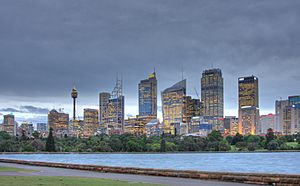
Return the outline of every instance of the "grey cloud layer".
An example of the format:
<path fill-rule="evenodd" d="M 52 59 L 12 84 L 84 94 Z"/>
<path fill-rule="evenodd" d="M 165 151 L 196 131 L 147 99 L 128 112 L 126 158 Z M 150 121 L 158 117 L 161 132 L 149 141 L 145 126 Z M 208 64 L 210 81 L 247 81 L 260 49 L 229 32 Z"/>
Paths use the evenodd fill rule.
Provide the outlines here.
<path fill-rule="evenodd" d="M 25 113 L 42 114 L 46 114 L 50 111 L 48 110 L 50 109 L 37 107 L 31 106 L 21 106 L 18 108 L 2 108 L 1 107 L 0 112 L 4 112 L 21 113 Z"/>
<path fill-rule="evenodd" d="M 247 75 L 257 75 L 260 79 L 261 106 L 268 109 L 272 108 L 274 99 L 292 94 L 299 94 L 300 44 L 300 2 L 296 0 L 276 0 L 270 1 L 264 0 L 232 1 L 215 0 L 205 1 L 184 0 L 148 1 L 141 0 L 97 1 L 87 0 L 83 1 L 67 0 L 62 1 L 58 0 L 47 1 L 31 0 L 26 1 L 20 0 L 12 1 L 8 0 L 0 2 L 0 66 L 0 96 L 12 95 L 16 97 L 41 97 L 41 99 L 51 96 L 59 96 L 63 93 L 68 94 L 73 84 L 77 85 L 81 95 L 88 97 L 95 96 L 91 100 L 85 99 L 87 103 L 96 102 L 98 91 L 110 91 L 113 87 L 116 74 L 123 74 L 125 94 L 129 103 L 135 104 L 137 100 L 137 84 L 139 80 L 145 78 L 156 66 L 160 90 L 164 89 L 181 79 L 181 66 L 183 66 L 184 74 L 188 79 L 189 93 L 195 95 L 193 87 L 200 88 L 199 81 L 202 71 L 207 68 L 218 67 L 223 70 L 225 81 L 225 100 L 227 108 L 236 108 L 237 94 L 237 77 Z"/>

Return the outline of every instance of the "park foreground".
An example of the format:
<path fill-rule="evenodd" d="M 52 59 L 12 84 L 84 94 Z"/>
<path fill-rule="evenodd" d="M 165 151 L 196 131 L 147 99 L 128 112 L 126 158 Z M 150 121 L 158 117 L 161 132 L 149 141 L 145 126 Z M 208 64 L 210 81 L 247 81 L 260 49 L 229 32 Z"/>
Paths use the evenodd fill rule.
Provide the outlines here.
<path fill-rule="evenodd" d="M 181 185 L 190 186 L 246 186 L 246 184 L 239 183 L 235 183 L 212 181 L 189 179 L 181 178 L 165 177 L 151 176 L 137 175 L 127 174 L 105 173 L 89 171 L 78 170 L 58 168 L 47 167 L 41 166 L 32 166 L 9 163 L 0 163 L 0 182 L 2 186 L 12 186 L 16 185 L 33 186 L 41 185 L 50 186 L 68 185 L 73 186 L 90 185 L 112 186 L 116 185 L 125 186 L 133 186 L 137 185 L 146 186 L 155 186 L 166 185 L 183 186 Z"/>

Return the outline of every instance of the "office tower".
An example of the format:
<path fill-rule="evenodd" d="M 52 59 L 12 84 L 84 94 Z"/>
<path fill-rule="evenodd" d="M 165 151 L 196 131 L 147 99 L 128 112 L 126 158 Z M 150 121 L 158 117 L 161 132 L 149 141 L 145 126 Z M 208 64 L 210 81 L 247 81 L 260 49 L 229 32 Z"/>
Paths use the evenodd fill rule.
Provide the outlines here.
<path fill-rule="evenodd" d="M 272 128 L 271 129 L 276 132 L 275 128 L 276 116 L 275 114 L 269 114 L 267 115 L 262 115 L 260 116 L 259 129 L 258 128 L 260 134 L 267 134 L 268 130 L 268 129 Z"/>
<path fill-rule="evenodd" d="M 194 135 L 194 136 L 198 136 L 207 137 L 208 134 L 212 132 L 213 129 L 215 124 L 214 125 L 215 121 L 213 120 L 218 120 L 218 118 L 210 116 L 194 116 L 196 117 L 192 117 L 191 121 L 190 132 L 188 132 Z"/>
<path fill-rule="evenodd" d="M 191 121 L 192 117 L 199 116 L 203 115 L 202 114 L 201 112 L 202 108 L 202 105 L 200 100 L 198 99 L 194 99 L 190 96 L 184 96 L 183 101 L 182 124 L 180 134 L 183 134 L 190 133 L 191 129 Z"/>
<path fill-rule="evenodd" d="M 14 136 L 18 135 L 17 134 L 17 123 L 15 122 L 15 118 L 13 114 L 9 114 L 2 116 L 4 117 L 3 124 L 3 131 L 6 131 L 9 135 Z"/>
<path fill-rule="evenodd" d="M 32 123 L 27 122 L 23 122 L 18 128 L 17 132 L 19 137 L 23 138 L 24 137 L 29 138 L 31 137 L 33 132 L 34 132 L 34 128 Z"/>
<path fill-rule="evenodd" d="M 78 93 L 75 87 L 72 89 L 71 96 L 73 99 L 73 120 L 77 119 L 76 118 L 76 98 L 78 97 Z"/>
<path fill-rule="evenodd" d="M 156 73 L 154 72 L 149 75 L 148 79 L 147 79 L 140 81 L 139 85 L 138 86 L 139 106 L 139 115 L 142 116 L 154 116 L 156 119 L 157 115 L 157 84 Z"/>
<path fill-rule="evenodd" d="M 83 133 L 84 131 L 84 121 L 79 119 L 74 119 L 76 120 L 71 120 L 69 126 L 69 136 L 73 137 L 77 137 L 77 138 L 81 137 L 85 137 Z"/>
<path fill-rule="evenodd" d="M 37 130 L 39 133 L 43 133 L 48 131 L 48 128 L 47 123 L 37 123 Z"/>
<path fill-rule="evenodd" d="M 90 137 L 96 134 L 97 131 L 99 127 L 98 112 L 98 110 L 96 109 L 91 109 L 87 108 L 85 109 L 84 110 L 84 122 L 83 133 L 84 137 Z"/>
<path fill-rule="evenodd" d="M 258 82 L 258 78 L 254 76 L 251 76 L 247 77 L 242 77 L 238 78 L 239 99 L 239 112 L 238 110 L 239 118 L 239 133 L 245 135 L 245 134 L 249 134 L 253 135 L 258 133 L 259 131 L 257 130 L 259 119 L 259 101 Z"/>
<path fill-rule="evenodd" d="M 183 116 L 182 118 L 184 106 L 184 101 L 183 101 L 186 94 L 186 80 L 183 80 L 166 89 L 162 92 L 162 107 L 163 115 L 164 129 L 164 133 L 179 134 L 180 128 L 182 122 Z"/>
<path fill-rule="evenodd" d="M 122 87 L 122 81 L 121 79 L 117 79 L 116 84 L 111 94 L 107 93 L 100 93 L 99 103 L 100 113 L 100 122 L 101 132 L 104 133 L 111 135 L 112 134 L 119 134 L 123 133 L 124 127 L 124 103 L 125 97 L 123 96 Z"/>
<path fill-rule="evenodd" d="M 138 135 L 148 135 L 147 132 L 146 128 L 146 124 L 147 124 L 152 121 L 157 120 L 157 119 L 152 116 L 140 116 L 138 115 L 134 117 L 129 117 L 129 118 L 125 120 L 124 131 L 124 133 L 128 133 Z"/>
<path fill-rule="evenodd" d="M 228 134 L 234 136 L 232 135 L 236 135 L 237 132 L 238 134 L 238 118 L 237 118 L 234 116 L 225 116 L 224 120 L 224 124 L 225 134 Z"/>
<path fill-rule="evenodd" d="M 57 137 L 63 137 L 68 134 L 69 128 L 68 130 L 69 124 L 69 114 L 64 113 L 60 111 L 58 112 L 57 110 L 53 109 L 48 114 L 48 127 L 53 129 L 53 134 Z"/>
<path fill-rule="evenodd" d="M 106 118 L 107 124 L 108 135 L 109 134 L 119 134 L 123 133 L 124 125 L 124 96 L 119 96 L 117 97 L 113 97 L 109 99 L 108 107 L 107 120 Z"/>
<path fill-rule="evenodd" d="M 298 96 L 290 96 L 288 97 L 288 101 L 290 106 L 299 107 L 300 103 L 300 95 L 296 95 Z"/>
<path fill-rule="evenodd" d="M 107 92 L 103 92 L 99 94 L 99 124 L 101 125 L 106 122 L 104 121 L 105 117 L 105 116 L 108 110 L 108 106 L 109 100 L 111 96 L 111 94 Z"/>
<path fill-rule="evenodd" d="M 300 96 L 289 96 L 287 101 L 288 103 L 288 105 L 284 107 L 283 112 L 283 126 L 282 133 L 285 135 L 291 135 L 300 132 Z"/>
<path fill-rule="evenodd" d="M 277 132 L 283 132 L 284 118 L 284 109 L 289 105 L 289 101 L 287 100 L 276 100 L 275 105 L 276 122 L 276 126 L 274 130 Z"/>
<path fill-rule="evenodd" d="M 223 112 L 224 104 L 223 93 L 224 95 L 223 88 L 223 82 L 222 73 L 220 69 L 208 69 L 210 70 L 206 70 L 202 73 L 201 84 L 201 100 L 203 104 L 204 108 L 204 116 L 209 116 L 223 118 Z"/>

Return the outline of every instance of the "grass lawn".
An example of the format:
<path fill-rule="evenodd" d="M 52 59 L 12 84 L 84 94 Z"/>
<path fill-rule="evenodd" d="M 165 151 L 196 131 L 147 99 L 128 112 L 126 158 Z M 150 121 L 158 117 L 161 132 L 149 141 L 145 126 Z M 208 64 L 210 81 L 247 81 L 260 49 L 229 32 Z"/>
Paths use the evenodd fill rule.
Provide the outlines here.
<path fill-rule="evenodd" d="M 291 147 L 296 148 L 298 146 L 298 142 L 287 142 L 286 145 Z"/>
<path fill-rule="evenodd" d="M 0 185 L 3 186 L 21 186 L 19 185 L 26 186 L 100 186 L 98 185 L 105 186 L 154 186 L 158 186 L 160 185 L 149 184 L 137 183 L 121 181 L 117 181 L 113 180 L 96 178 L 89 178 L 67 177 L 52 177 L 36 176 L 32 177 L 14 176 L 0 176 Z"/>
<path fill-rule="evenodd" d="M 34 170 L 24 169 L 9 167 L 1 167 L 0 165 L 0 172 L 36 172 Z"/>

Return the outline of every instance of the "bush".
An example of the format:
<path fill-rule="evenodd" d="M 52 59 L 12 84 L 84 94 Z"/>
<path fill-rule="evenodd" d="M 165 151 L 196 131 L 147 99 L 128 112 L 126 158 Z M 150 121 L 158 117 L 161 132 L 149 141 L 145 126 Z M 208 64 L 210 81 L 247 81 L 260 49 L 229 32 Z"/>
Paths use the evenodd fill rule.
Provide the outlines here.
<path fill-rule="evenodd" d="M 279 149 L 282 150 L 293 150 L 293 147 L 290 146 L 285 143 L 281 145 L 280 145 Z"/>
<path fill-rule="evenodd" d="M 273 140 L 269 142 L 267 146 L 268 146 L 268 150 L 273 151 L 274 150 L 278 150 L 278 146 L 279 146 L 277 142 L 274 140 Z"/>
<path fill-rule="evenodd" d="M 249 147 L 248 146 L 247 142 L 237 142 L 236 145 L 237 148 L 239 148 L 239 150 L 245 150 Z"/>
<path fill-rule="evenodd" d="M 220 142 L 219 145 L 219 151 L 227 151 L 231 150 L 231 147 L 226 140 L 224 140 Z"/>
<path fill-rule="evenodd" d="M 257 148 L 257 144 L 253 142 L 251 143 L 249 143 L 247 149 L 250 151 L 255 151 Z"/>

